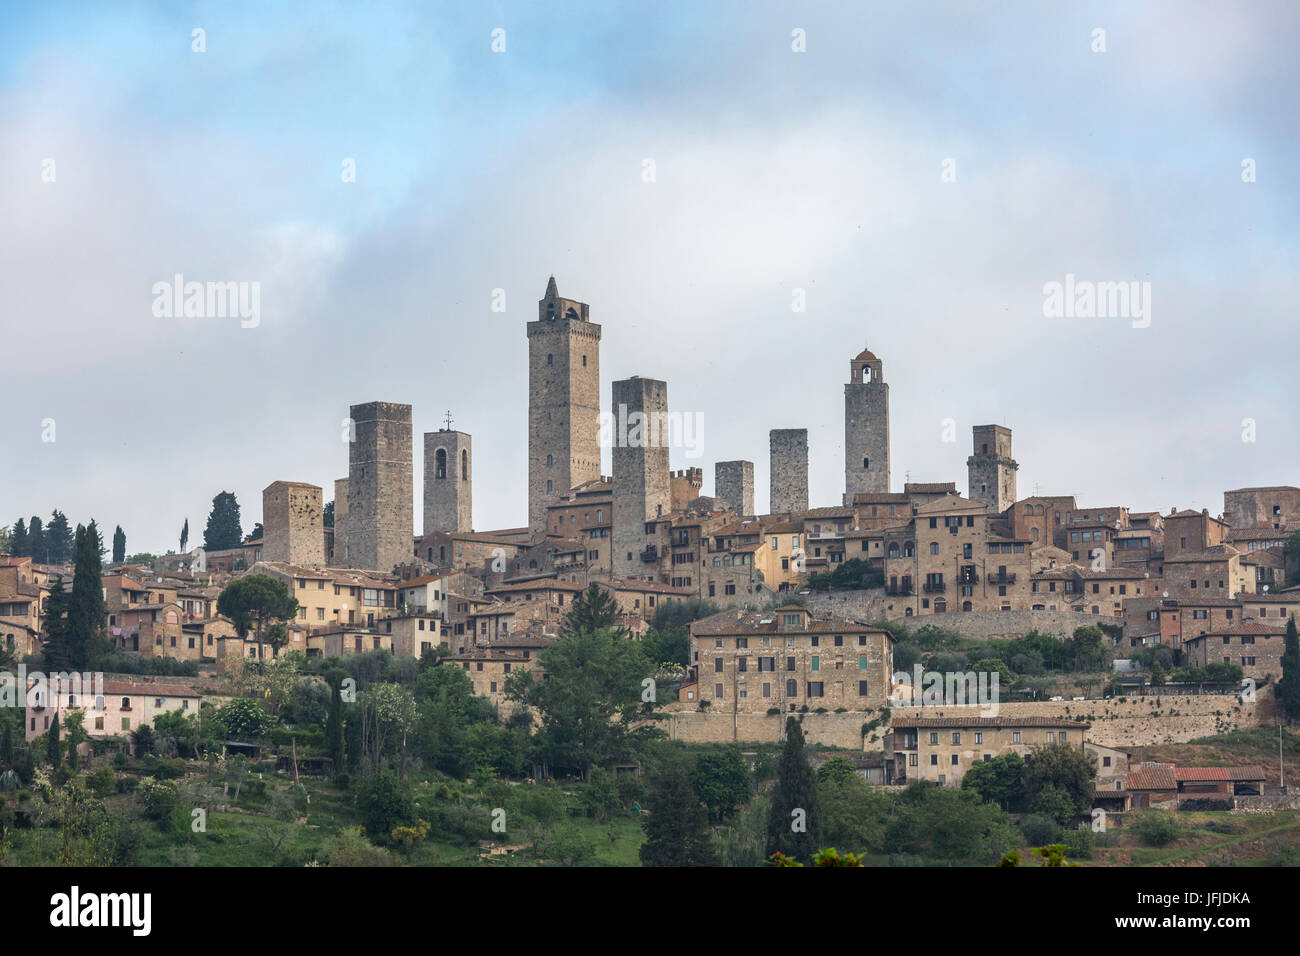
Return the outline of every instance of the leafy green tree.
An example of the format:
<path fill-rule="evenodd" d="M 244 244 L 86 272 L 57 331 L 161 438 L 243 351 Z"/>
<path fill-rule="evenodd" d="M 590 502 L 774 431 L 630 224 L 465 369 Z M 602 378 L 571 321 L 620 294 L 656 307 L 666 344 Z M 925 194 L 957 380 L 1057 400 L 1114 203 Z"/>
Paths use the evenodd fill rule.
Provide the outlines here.
<path fill-rule="evenodd" d="M 704 867 L 716 865 L 716 853 L 712 845 L 708 821 L 708 812 L 692 785 L 684 764 L 680 758 L 674 757 L 667 760 L 651 780 L 646 801 L 649 814 L 642 820 L 647 839 L 638 850 L 642 865 L 649 867 Z"/>
<path fill-rule="evenodd" d="M 112 562 L 115 566 L 124 563 L 126 552 L 126 536 L 119 524 L 115 530 L 113 538 L 112 557 Z"/>
<path fill-rule="evenodd" d="M 660 602 L 657 607 L 651 624 L 654 629 L 664 631 L 674 628 L 688 628 L 691 623 L 719 612 L 719 608 L 714 604 L 698 597 L 690 599 Z"/>
<path fill-rule="evenodd" d="M 548 677 L 539 681 L 532 671 L 514 671 L 505 682 L 506 697 L 537 712 L 542 723 L 534 739 L 535 750 L 550 767 L 579 770 L 584 780 L 589 779 L 592 767 L 635 757 L 650 740 L 661 738 L 664 732 L 644 722 L 661 718 L 651 702 L 643 702 L 643 682 L 653 670 L 638 642 L 624 640 L 617 632 L 606 629 L 590 631 L 581 625 L 536 655 Z"/>
<path fill-rule="evenodd" d="M 7 554 L 13 556 L 13 534 L 9 527 L 0 526 L 0 554 Z"/>
<path fill-rule="evenodd" d="M 574 599 L 561 625 L 560 630 L 562 636 L 613 629 L 620 610 L 611 592 L 594 583 L 585 592 L 580 592 Z M 626 632 L 619 630 L 618 636 L 623 637 Z"/>
<path fill-rule="evenodd" d="M 242 531 L 239 506 L 233 493 L 223 491 L 214 497 L 204 536 L 204 548 L 209 551 L 233 549 L 242 544 Z"/>
<path fill-rule="evenodd" d="M 1025 766 L 1024 761 L 1016 751 L 1011 751 L 988 760 L 974 763 L 962 777 L 962 789 L 973 791 L 985 802 L 995 803 L 1005 810 L 1016 810 L 1024 803 L 1024 780 Z"/>
<path fill-rule="evenodd" d="M 778 853 L 796 860 L 811 860 L 820 843 L 820 820 L 815 776 L 805 754 L 805 741 L 801 723 L 789 716 L 786 723 L 786 739 L 778 763 L 778 778 L 772 792 L 768 827 L 767 856 Z"/>
<path fill-rule="evenodd" d="M 648 659 L 655 665 L 679 663 L 684 669 L 690 665 L 690 641 L 688 628 L 674 625 L 661 629 L 657 627 L 651 628 L 645 635 L 641 641 Z"/>
<path fill-rule="evenodd" d="M 1281 659 L 1282 675 L 1277 688 L 1278 698 L 1284 714 L 1288 721 L 1294 721 L 1300 717 L 1300 640 L 1297 635 L 1296 617 L 1292 615 L 1288 620 L 1284 640 L 1284 651 Z"/>
<path fill-rule="evenodd" d="M 274 725 L 274 719 L 255 701 L 245 697 L 235 697 L 220 708 L 217 714 L 222 730 L 232 739 L 250 741 L 256 740 L 268 734 Z"/>
<path fill-rule="evenodd" d="M 73 557 L 74 537 L 67 518 L 61 511 L 55 509 L 48 524 L 45 528 L 44 537 L 47 563 L 56 564 L 68 563 Z"/>
<path fill-rule="evenodd" d="M 27 528 L 24 520 L 20 518 L 14 525 L 11 533 L 10 554 L 15 557 L 23 557 L 30 556 L 30 545 Z"/>
<path fill-rule="evenodd" d="M 887 852 L 914 855 L 926 860 L 975 863 L 992 863 L 1019 843 L 1019 836 L 998 807 L 981 801 L 975 792 L 935 786 L 917 780 L 899 797 L 894 813 L 886 827 L 884 846 Z"/>
<path fill-rule="evenodd" d="M 817 768 L 817 779 L 819 783 L 828 780 L 841 781 L 858 777 L 857 771 L 853 764 L 845 758 L 836 756 L 829 759 Z"/>
<path fill-rule="evenodd" d="M 818 804 L 822 843 L 847 848 L 854 852 L 882 853 L 885 827 L 892 811 L 892 799 L 888 794 L 870 786 L 861 777 L 832 774 L 818 780 Z"/>
<path fill-rule="evenodd" d="M 373 840 L 380 844 L 391 843 L 391 834 L 395 828 L 412 824 L 416 819 L 416 806 L 411 790 L 390 770 L 386 769 L 364 780 L 358 789 L 358 804 L 367 834 Z"/>
<path fill-rule="evenodd" d="M 230 619 L 240 636 L 246 638 L 252 630 L 258 647 L 259 664 L 263 663 L 263 628 L 277 622 L 286 622 L 297 616 L 298 602 L 290 594 L 287 584 L 279 579 L 260 574 L 247 574 L 230 582 L 218 596 L 218 612 Z"/>
<path fill-rule="evenodd" d="M 690 778 L 698 798 L 707 806 L 712 820 L 722 821 L 732 816 L 738 808 L 749 800 L 753 792 L 751 775 L 738 746 L 730 746 L 718 751 L 704 751 L 697 756 Z"/>
<path fill-rule="evenodd" d="M 1078 670 L 1099 669 L 1104 665 L 1105 659 L 1104 636 L 1100 628 L 1092 625 L 1085 625 L 1076 629 L 1068 646 L 1068 653 L 1074 668 Z"/>
<path fill-rule="evenodd" d="M 1096 768 L 1095 757 L 1080 748 L 1064 743 L 1055 743 L 1034 748 L 1026 758 L 1024 780 L 1028 808 L 1034 812 L 1050 813 L 1063 825 L 1070 825 L 1075 818 L 1088 812 L 1092 805 L 1095 786 Z"/>

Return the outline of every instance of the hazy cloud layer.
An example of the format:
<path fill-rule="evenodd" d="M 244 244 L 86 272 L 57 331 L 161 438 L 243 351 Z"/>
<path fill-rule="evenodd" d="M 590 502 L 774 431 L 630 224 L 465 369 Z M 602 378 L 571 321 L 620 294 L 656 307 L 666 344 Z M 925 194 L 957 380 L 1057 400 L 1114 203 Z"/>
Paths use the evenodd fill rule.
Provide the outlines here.
<path fill-rule="evenodd" d="M 417 433 L 438 427 L 446 410 L 475 437 L 475 527 L 517 526 L 525 521 L 526 351 L 524 328 L 552 271 L 563 295 L 585 300 L 602 328 L 602 389 L 631 374 L 667 379 L 671 408 L 704 416 L 703 457 L 673 453 L 673 468 L 702 465 L 710 490 L 714 460 L 754 459 L 757 502 L 767 503 L 767 430 L 809 427 L 814 504 L 838 504 L 843 482 L 842 393 L 850 357 L 867 345 L 882 357 L 891 391 L 893 480 L 964 480 L 971 425 L 994 421 L 1012 426 L 1021 493 L 1075 493 L 1083 504 L 1221 509 L 1225 487 L 1300 482 L 1297 412 L 1288 387 L 1297 294 L 1296 65 L 1286 46 L 1300 19 L 1285 5 L 1176 4 L 1049 13 L 1020 4 L 863 10 L 858 5 L 574 6 L 567 12 L 504 4 L 485 13 L 407 8 L 230 14 L 203 3 L 184 13 L 60 24 L 31 11 L 0 44 L 0 273 L 7 379 L 0 522 L 61 508 L 74 520 L 124 526 L 130 550 L 171 548 L 186 517 L 199 538 L 213 494 L 234 490 L 249 528 L 260 516 L 260 489 L 277 478 L 331 485 L 347 468 L 339 424 L 349 404 L 378 399 L 413 403 Z M 180 273 L 188 279 L 260 282 L 262 321 L 154 317 L 152 285 Z M 1153 320 L 1044 318 L 1043 285 L 1069 274 L 1093 281 L 1150 281 Z M 192 27 L 207 29 L 207 53 L 189 52 Z M 490 52 L 492 28 L 507 29 L 507 52 Z M 791 29 L 806 29 L 808 52 L 791 53 Z M 1090 52 L 1094 27 L 1106 28 L 1107 53 Z M 1258 182 L 1241 182 L 1245 157 L 1257 161 Z M 1242 419 L 1257 422 L 1257 442 L 1242 442 Z M 957 422 L 957 443 L 940 441 L 946 418 Z M 807 312 L 791 311 L 794 289 L 806 290 Z M 57 441 L 42 442 L 42 419 L 55 420 Z M 339 179 L 346 158 L 356 160 L 356 183 Z M 43 160 L 55 160 L 56 181 L 42 182 Z M 508 310 L 490 310 L 499 287 Z M 940 180 L 950 157 L 957 181 Z"/>

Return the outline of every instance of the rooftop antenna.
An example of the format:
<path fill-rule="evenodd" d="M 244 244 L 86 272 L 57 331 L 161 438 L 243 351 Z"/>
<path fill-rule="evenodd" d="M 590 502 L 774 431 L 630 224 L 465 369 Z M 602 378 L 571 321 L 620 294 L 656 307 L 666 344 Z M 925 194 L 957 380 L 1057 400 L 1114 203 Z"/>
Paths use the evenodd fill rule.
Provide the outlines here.
<path fill-rule="evenodd" d="M 452 418 L 450 411 L 451 410 L 447 410 L 445 417 L 445 430 L 451 430 Z"/>

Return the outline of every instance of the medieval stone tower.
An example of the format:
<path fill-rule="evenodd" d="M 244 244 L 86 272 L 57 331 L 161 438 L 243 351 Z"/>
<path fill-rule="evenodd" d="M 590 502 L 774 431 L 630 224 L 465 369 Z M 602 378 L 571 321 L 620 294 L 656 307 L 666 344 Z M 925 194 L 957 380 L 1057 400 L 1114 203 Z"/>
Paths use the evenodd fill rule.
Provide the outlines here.
<path fill-rule="evenodd" d="M 599 345 L 602 327 L 589 321 L 589 305 L 559 297 L 553 276 L 539 305 L 538 319 L 527 323 L 529 350 L 529 443 L 528 494 L 530 530 L 540 534 L 545 530 L 546 508 L 575 486 L 600 477 L 599 413 Z"/>
<path fill-rule="evenodd" d="M 412 561 L 413 552 L 413 478 L 412 409 L 410 405 L 382 402 L 372 402 L 350 407 L 350 414 L 355 432 L 349 451 L 348 504 L 347 512 L 348 562 L 353 567 L 391 572 L 395 566 Z"/>
<path fill-rule="evenodd" d="M 883 378 L 883 363 L 870 350 L 864 350 L 851 361 L 850 382 L 845 385 L 845 486 L 844 505 L 852 505 L 855 493 L 888 493 L 890 480 L 889 445 L 889 389 Z"/>
<path fill-rule="evenodd" d="M 714 491 L 717 498 L 739 515 L 750 516 L 754 514 L 754 493 L 753 462 L 744 460 L 735 460 L 715 463 Z"/>
<path fill-rule="evenodd" d="M 318 486 L 298 482 L 276 481 L 263 490 L 263 560 L 282 562 L 304 567 L 321 567 L 325 565 L 324 538 L 322 519 L 322 489 Z"/>
<path fill-rule="evenodd" d="M 634 377 L 614 382 L 612 388 L 614 414 L 617 422 L 612 453 L 613 475 L 612 506 L 612 576 L 625 578 L 644 577 L 658 565 L 643 562 L 642 555 L 648 544 L 645 528 L 646 520 L 671 513 L 671 499 L 667 389 L 665 381 Z M 623 412 L 626 407 L 626 426 Z"/>
<path fill-rule="evenodd" d="M 347 518 L 348 506 L 348 478 L 339 478 L 334 480 L 334 549 L 330 558 L 332 566 L 349 567 L 348 558 Z"/>
<path fill-rule="evenodd" d="M 808 506 L 808 479 L 809 473 L 807 429 L 779 429 L 770 431 L 770 512 L 774 514 L 806 510 Z"/>
<path fill-rule="evenodd" d="M 1012 431 L 1008 428 L 996 425 L 983 425 L 973 427 L 974 454 L 968 458 L 968 496 L 971 500 L 985 502 L 990 513 L 1001 513 L 1016 502 L 1016 472 L 1019 466 L 1011 457 Z"/>
<path fill-rule="evenodd" d="M 437 532 L 468 532 L 472 530 L 472 443 L 470 434 L 447 429 L 424 433 L 424 467 L 423 534 L 428 535 Z"/>

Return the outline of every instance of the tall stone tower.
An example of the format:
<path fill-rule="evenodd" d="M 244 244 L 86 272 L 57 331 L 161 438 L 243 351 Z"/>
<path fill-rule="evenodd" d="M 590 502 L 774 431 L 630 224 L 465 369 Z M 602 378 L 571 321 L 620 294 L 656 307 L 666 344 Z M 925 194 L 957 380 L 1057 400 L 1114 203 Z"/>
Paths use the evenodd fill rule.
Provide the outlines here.
<path fill-rule="evenodd" d="M 864 350 L 851 361 L 850 382 L 845 385 L 845 486 L 844 505 L 851 505 L 856 493 L 888 493 L 890 480 L 889 443 L 889 389 L 883 378 L 883 363 L 870 350 Z"/>
<path fill-rule="evenodd" d="M 629 578 L 647 576 L 641 554 L 648 544 L 645 528 L 645 521 L 671 512 L 667 387 L 664 381 L 635 377 L 612 383 L 613 409 L 616 425 L 612 454 L 613 474 L 612 505 L 612 576 Z M 658 565 L 649 564 L 651 572 Z"/>
<path fill-rule="evenodd" d="M 472 443 L 470 434 L 447 429 L 424 433 L 424 467 L 423 534 L 427 535 L 436 532 L 468 532 L 472 530 Z"/>
<path fill-rule="evenodd" d="M 575 486 L 600 477 L 599 412 L 599 345 L 602 327 L 589 321 L 589 305 L 558 296 L 555 279 L 550 277 L 544 298 L 539 301 L 539 319 L 527 323 L 529 350 L 529 450 L 528 483 L 529 529 L 539 534 L 545 531 L 546 508 Z"/>
<path fill-rule="evenodd" d="M 340 478 L 334 480 L 334 551 L 331 558 L 332 566 L 339 567 L 351 567 L 348 558 L 348 551 L 349 545 L 347 533 L 348 498 L 348 478 Z"/>
<path fill-rule="evenodd" d="M 754 493 L 753 462 L 745 460 L 715 462 L 715 496 L 740 516 L 750 516 L 754 515 Z"/>
<path fill-rule="evenodd" d="M 354 567 L 391 572 L 395 566 L 411 561 L 413 556 L 413 478 L 412 411 L 411 405 L 381 402 L 350 406 L 350 415 L 355 431 L 349 454 L 347 529 L 349 565 Z"/>
<path fill-rule="evenodd" d="M 990 513 L 1001 513 L 1016 502 L 1016 472 L 1019 466 L 1011 457 L 1012 431 L 1007 427 L 996 425 L 983 425 L 973 427 L 974 454 L 968 458 L 968 496 L 971 500 L 985 502 Z"/>
<path fill-rule="evenodd" d="M 770 512 L 774 514 L 806 510 L 808 506 L 808 429 L 777 429 L 770 431 Z"/>
<path fill-rule="evenodd" d="M 298 482 L 276 481 L 263 490 L 263 560 L 283 562 L 304 567 L 323 567 L 325 563 L 322 505 L 322 489 L 318 486 Z"/>

